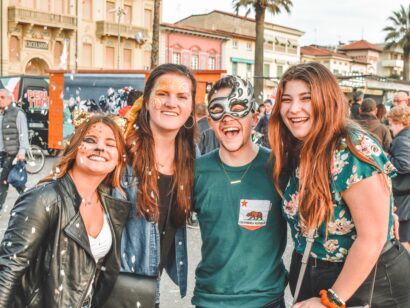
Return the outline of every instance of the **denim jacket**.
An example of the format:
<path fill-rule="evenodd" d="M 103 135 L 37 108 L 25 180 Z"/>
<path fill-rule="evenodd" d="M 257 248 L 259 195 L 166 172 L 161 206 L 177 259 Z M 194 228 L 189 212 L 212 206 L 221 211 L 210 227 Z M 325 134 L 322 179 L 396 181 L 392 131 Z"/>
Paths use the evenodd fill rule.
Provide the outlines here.
<path fill-rule="evenodd" d="M 121 185 L 125 191 L 127 199 L 131 202 L 132 206 L 129 218 L 122 235 L 121 248 L 121 271 L 126 272 L 133 272 L 141 275 L 152 276 L 159 276 L 160 250 L 160 235 L 157 223 L 152 223 L 148 221 L 143 217 L 136 215 L 137 207 L 137 200 L 138 178 L 133 176 L 132 167 L 128 164 Z M 184 226 L 177 229 L 175 237 L 175 250 L 171 251 L 165 269 L 168 274 L 175 284 L 179 285 L 181 297 L 186 296 L 187 286 L 187 275 L 188 267 L 187 246 L 186 227 Z M 120 198 L 122 196 L 116 191 L 113 196 Z"/>

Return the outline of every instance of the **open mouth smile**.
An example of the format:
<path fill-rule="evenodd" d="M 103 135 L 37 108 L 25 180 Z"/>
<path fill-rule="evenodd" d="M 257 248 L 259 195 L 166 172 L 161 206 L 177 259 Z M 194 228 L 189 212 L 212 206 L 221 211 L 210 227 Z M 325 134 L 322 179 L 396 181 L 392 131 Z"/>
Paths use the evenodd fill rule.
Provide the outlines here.
<path fill-rule="evenodd" d="M 105 162 L 108 160 L 105 158 L 100 156 L 94 155 L 92 155 L 88 157 L 89 160 L 101 162 Z"/>

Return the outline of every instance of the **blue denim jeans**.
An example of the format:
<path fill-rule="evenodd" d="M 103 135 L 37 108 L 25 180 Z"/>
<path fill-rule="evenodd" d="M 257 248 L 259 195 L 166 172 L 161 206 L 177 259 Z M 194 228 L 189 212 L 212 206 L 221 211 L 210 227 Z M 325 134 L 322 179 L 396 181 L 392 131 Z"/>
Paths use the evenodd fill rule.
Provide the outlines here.
<path fill-rule="evenodd" d="M 376 278 L 373 297 L 371 308 L 406 308 L 410 307 L 410 294 L 409 290 L 410 282 L 410 255 L 402 245 L 396 241 L 391 249 L 381 255 L 377 264 Z M 319 290 L 331 288 L 341 271 L 344 264 L 340 263 L 324 261 L 312 261 L 310 257 L 303 281 L 298 301 L 299 302 L 312 297 L 319 297 Z M 347 302 L 347 307 L 365 305 L 369 303 L 370 292 L 374 274 L 374 269 L 369 275 L 365 281 L 355 293 Z M 290 269 L 290 288 L 293 296 L 295 290 L 300 268 L 302 256 L 294 251 Z"/>

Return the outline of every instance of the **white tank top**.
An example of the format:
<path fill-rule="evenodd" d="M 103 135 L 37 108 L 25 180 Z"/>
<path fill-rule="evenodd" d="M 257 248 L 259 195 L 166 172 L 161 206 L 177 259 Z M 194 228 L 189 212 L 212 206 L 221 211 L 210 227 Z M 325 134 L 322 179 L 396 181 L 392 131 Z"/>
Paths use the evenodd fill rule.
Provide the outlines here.
<path fill-rule="evenodd" d="M 95 239 L 92 236 L 88 235 L 91 250 L 92 254 L 93 255 L 96 262 L 97 263 L 99 259 L 105 257 L 111 248 L 112 242 L 112 236 L 110 228 L 106 214 L 104 214 L 104 219 L 103 226 L 100 232 Z"/>

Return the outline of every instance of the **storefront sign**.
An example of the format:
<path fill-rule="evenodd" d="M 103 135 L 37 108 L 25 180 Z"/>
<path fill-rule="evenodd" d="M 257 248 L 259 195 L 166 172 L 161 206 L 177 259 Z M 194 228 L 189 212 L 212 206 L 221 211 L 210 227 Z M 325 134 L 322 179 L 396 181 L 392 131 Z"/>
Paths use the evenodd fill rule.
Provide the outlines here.
<path fill-rule="evenodd" d="M 383 90 L 373 89 L 365 89 L 364 93 L 370 95 L 378 96 L 382 96 L 383 94 Z"/>
<path fill-rule="evenodd" d="M 48 50 L 48 42 L 35 41 L 27 40 L 26 43 L 26 47 L 29 48 L 39 49 Z"/>

